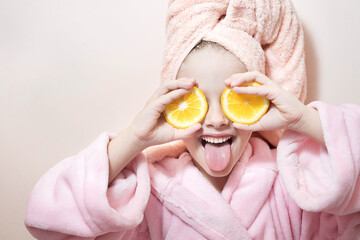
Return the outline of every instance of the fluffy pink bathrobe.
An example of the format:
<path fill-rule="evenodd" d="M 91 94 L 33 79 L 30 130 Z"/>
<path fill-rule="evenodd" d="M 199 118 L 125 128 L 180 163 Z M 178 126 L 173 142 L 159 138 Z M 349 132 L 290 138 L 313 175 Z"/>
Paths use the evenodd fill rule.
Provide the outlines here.
<path fill-rule="evenodd" d="M 140 153 L 117 177 L 108 187 L 109 168 L 107 146 L 113 135 L 102 133 L 91 145 L 76 155 L 65 159 L 53 167 L 39 180 L 29 198 L 27 215 L 25 225 L 34 237 L 45 240 L 68 239 L 249 239 L 360 239 L 360 187 L 359 183 L 360 159 L 360 107 L 355 105 L 332 106 L 319 102 L 315 102 L 310 105 L 319 110 L 324 131 L 326 146 L 321 145 L 310 138 L 292 131 L 286 131 L 279 144 L 277 149 L 270 149 L 265 141 L 253 137 L 248 144 L 243 155 L 235 166 L 221 194 L 208 182 L 194 165 L 188 152 L 183 151 L 176 157 L 172 157 L 180 150 L 173 146 L 155 147 L 151 151 Z"/>

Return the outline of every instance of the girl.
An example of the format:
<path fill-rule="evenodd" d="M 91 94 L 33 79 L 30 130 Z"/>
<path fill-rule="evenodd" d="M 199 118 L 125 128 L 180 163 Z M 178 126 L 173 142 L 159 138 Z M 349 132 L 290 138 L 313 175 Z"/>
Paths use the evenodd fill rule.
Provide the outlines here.
<path fill-rule="evenodd" d="M 129 126 L 115 136 L 104 132 L 88 147 L 76 155 L 65 159 L 52 168 L 39 180 L 30 196 L 25 224 L 33 236 L 39 239 L 355 239 L 360 237 L 360 199 L 358 179 L 360 164 L 359 136 L 360 128 L 360 107 L 353 105 L 332 106 L 319 102 L 304 106 L 305 74 L 302 31 L 289 0 L 251 1 L 184 1 L 169 1 L 168 38 L 161 83 L 158 89 Z M 239 93 L 263 95 L 272 102 L 269 112 L 255 124 L 248 126 L 232 123 L 221 110 L 220 95 L 227 85 Z M 184 130 L 175 129 L 168 124 L 161 115 L 167 104 L 188 92 L 195 85 L 200 88 L 206 96 L 209 108 L 203 121 Z M 256 81 L 263 85 L 257 87 L 239 87 L 243 82 Z M 213 155 L 224 155 L 220 160 Z M 281 136 L 281 129 L 285 129 L 285 133 Z"/>

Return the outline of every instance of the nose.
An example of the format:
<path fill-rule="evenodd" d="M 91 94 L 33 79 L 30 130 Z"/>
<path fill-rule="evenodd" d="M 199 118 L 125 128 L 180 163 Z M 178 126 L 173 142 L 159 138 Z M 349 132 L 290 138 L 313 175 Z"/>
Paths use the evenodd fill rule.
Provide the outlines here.
<path fill-rule="evenodd" d="M 204 125 L 208 127 L 212 127 L 218 129 L 229 125 L 230 121 L 223 112 L 223 111 L 220 104 L 212 104 L 214 105 L 209 106 L 208 111 L 205 117 L 204 121 Z"/>

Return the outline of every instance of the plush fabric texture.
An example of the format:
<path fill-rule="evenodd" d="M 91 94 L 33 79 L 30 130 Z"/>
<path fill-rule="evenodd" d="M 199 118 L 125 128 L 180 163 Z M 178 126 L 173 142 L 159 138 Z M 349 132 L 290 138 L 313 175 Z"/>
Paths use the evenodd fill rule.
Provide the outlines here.
<path fill-rule="evenodd" d="M 136 156 L 108 187 L 108 165 L 107 146 L 113 135 L 102 133 L 93 143 L 76 155 L 65 159 L 46 172 L 37 183 L 29 198 L 25 224 L 27 228 L 34 237 L 41 240 L 79 239 L 137 239 L 142 240 L 179 239 L 227 239 L 231 240 L 250 239 L 309 240 L 339 239 L 346 240 L 360 239 L 360 186 L 359 182 L 360 166 L 360 107 L 355 105 L 332 106 L 317 101 L 310 105 L 319 111 L 325 135 L 326 147 L 305 136 L 288 130 L 281 139 L 277 149 L 270 149 L 267 143 L 259 138 L 252 138 L 247 145 L 243 154 L 235 166 L 222 191 L 218 192 L 194 165 L 190 154 L 182 148 L 181 142 L 167 144 L 150 148 Z M 247 163 L 245 169 L 242 163 Z"/>
<path fill-rule="evenodd" d="M 202 40 L 216 42 L 231 52 L 243 62 L 249 71 L 259 71 L 278 83 L 285 89 L 304 102 L 306 95 L 306 76 L 303 29 L 294 9 L 291 0 L 186 0 L 179 1 L 169 0 L 166 30 L 167 39 L 164 54 L 161 78 L 164 81 L 171 79 L 176 79 L 178 71 L 182 63 L 191 50 Z M 281 135 L 281 130 L 261 133 L 272 145 L 276 146 Z"/>

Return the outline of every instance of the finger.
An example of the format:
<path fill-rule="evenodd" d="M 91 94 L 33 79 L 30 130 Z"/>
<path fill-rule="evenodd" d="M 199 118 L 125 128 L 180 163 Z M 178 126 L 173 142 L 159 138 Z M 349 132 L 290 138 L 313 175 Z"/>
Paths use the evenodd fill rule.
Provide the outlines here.
<path fill-rule="evenodd" d="M 236 93 L 241 94 L 256 95 L 265 96 L 269 91 L 268 87 L 266 87 L 263 85 L 259 86 L 237 86 L 231 89 Z"/>
<path fill-rule="evenodd" d="M 269 78 L 263 74 L 259 73 L 261 72 L 254 71 L 253 72 L 239 73 L 233 75 L 228 79 L 226 80 L 225 84 L 230 87 L 239 86 L 244 83 L 252 82 L 255 81 L 259 83 L 264 85 L 269 83 Z"/>
<path fill-rule="evenodd" d="M 268 110 L 259 120 L 252 124 L 248 125 L 233 122 L 233 126 L 237 129 L 241 130 L 258 131 L 265 131 L 284 128 L 283 127 L 282 119 L 277 116 L 278 112 L 278 111 L 275 106 L 271 104 Z"/>
<path fill-rule="evenodd" d="M 202 127 L 200 123 L 199 123 L 192 125 L 185 129 L 175 129 L 174 140 L 182 139 L 187 138 L 196 132 Z"/>
<path fill-rule="evenodd" d="M 259 131 L 263 129 L 261 125 L 259 123 L 255 123 L 250 125 L 241 124 L 237 123 L 233 123 L 234 128 L 241 130 L 248 131 Z"/>
<path fill-rule="evenodd" d="M 181 79 L 171 80 L 166 82 L 161 85 L 158 90 L 155 94 L 155 97 L 158 97 L 167 93 L 173 90 L 181 88 L 184 89 L 188 89 L 192 88 L 195 83 L 196 83 L 195 79 L 191 78 L 179 78 Z"/>
<path fill-rule="evenodd" d="M 240 94 L 257 95 L 262 96 L 270 100 L 271 101 L 275 100 L 276 97 L 278 93 L 277 93 L 276 89 L 262 85 L 261 86 L 251 87 L 253 86 L 245 87 L 234 87 L 233 90 L 236 93 Z"/>
<path fill-rule="evenodd" d="M 163 112 L 167 105 L 174 101 L 175 100 L 183 96 L 188 93 L 191 89 L 175 89 L 177 90 L 173 90 L 170 92 L 157 98 L 155 101 L 156 106 L 158 107 L 157 110 L 159 112 Z"/>
<path fill-rule="evenodd" d="M 229 87 L 231 87 L 235 85 L 239 85 L 246 82 L 251 82 L 255 80 L 256 79 L 247 73 L 237 73 L 232 75 L 227 79 L 225 80 L 225 84 Z"/>

